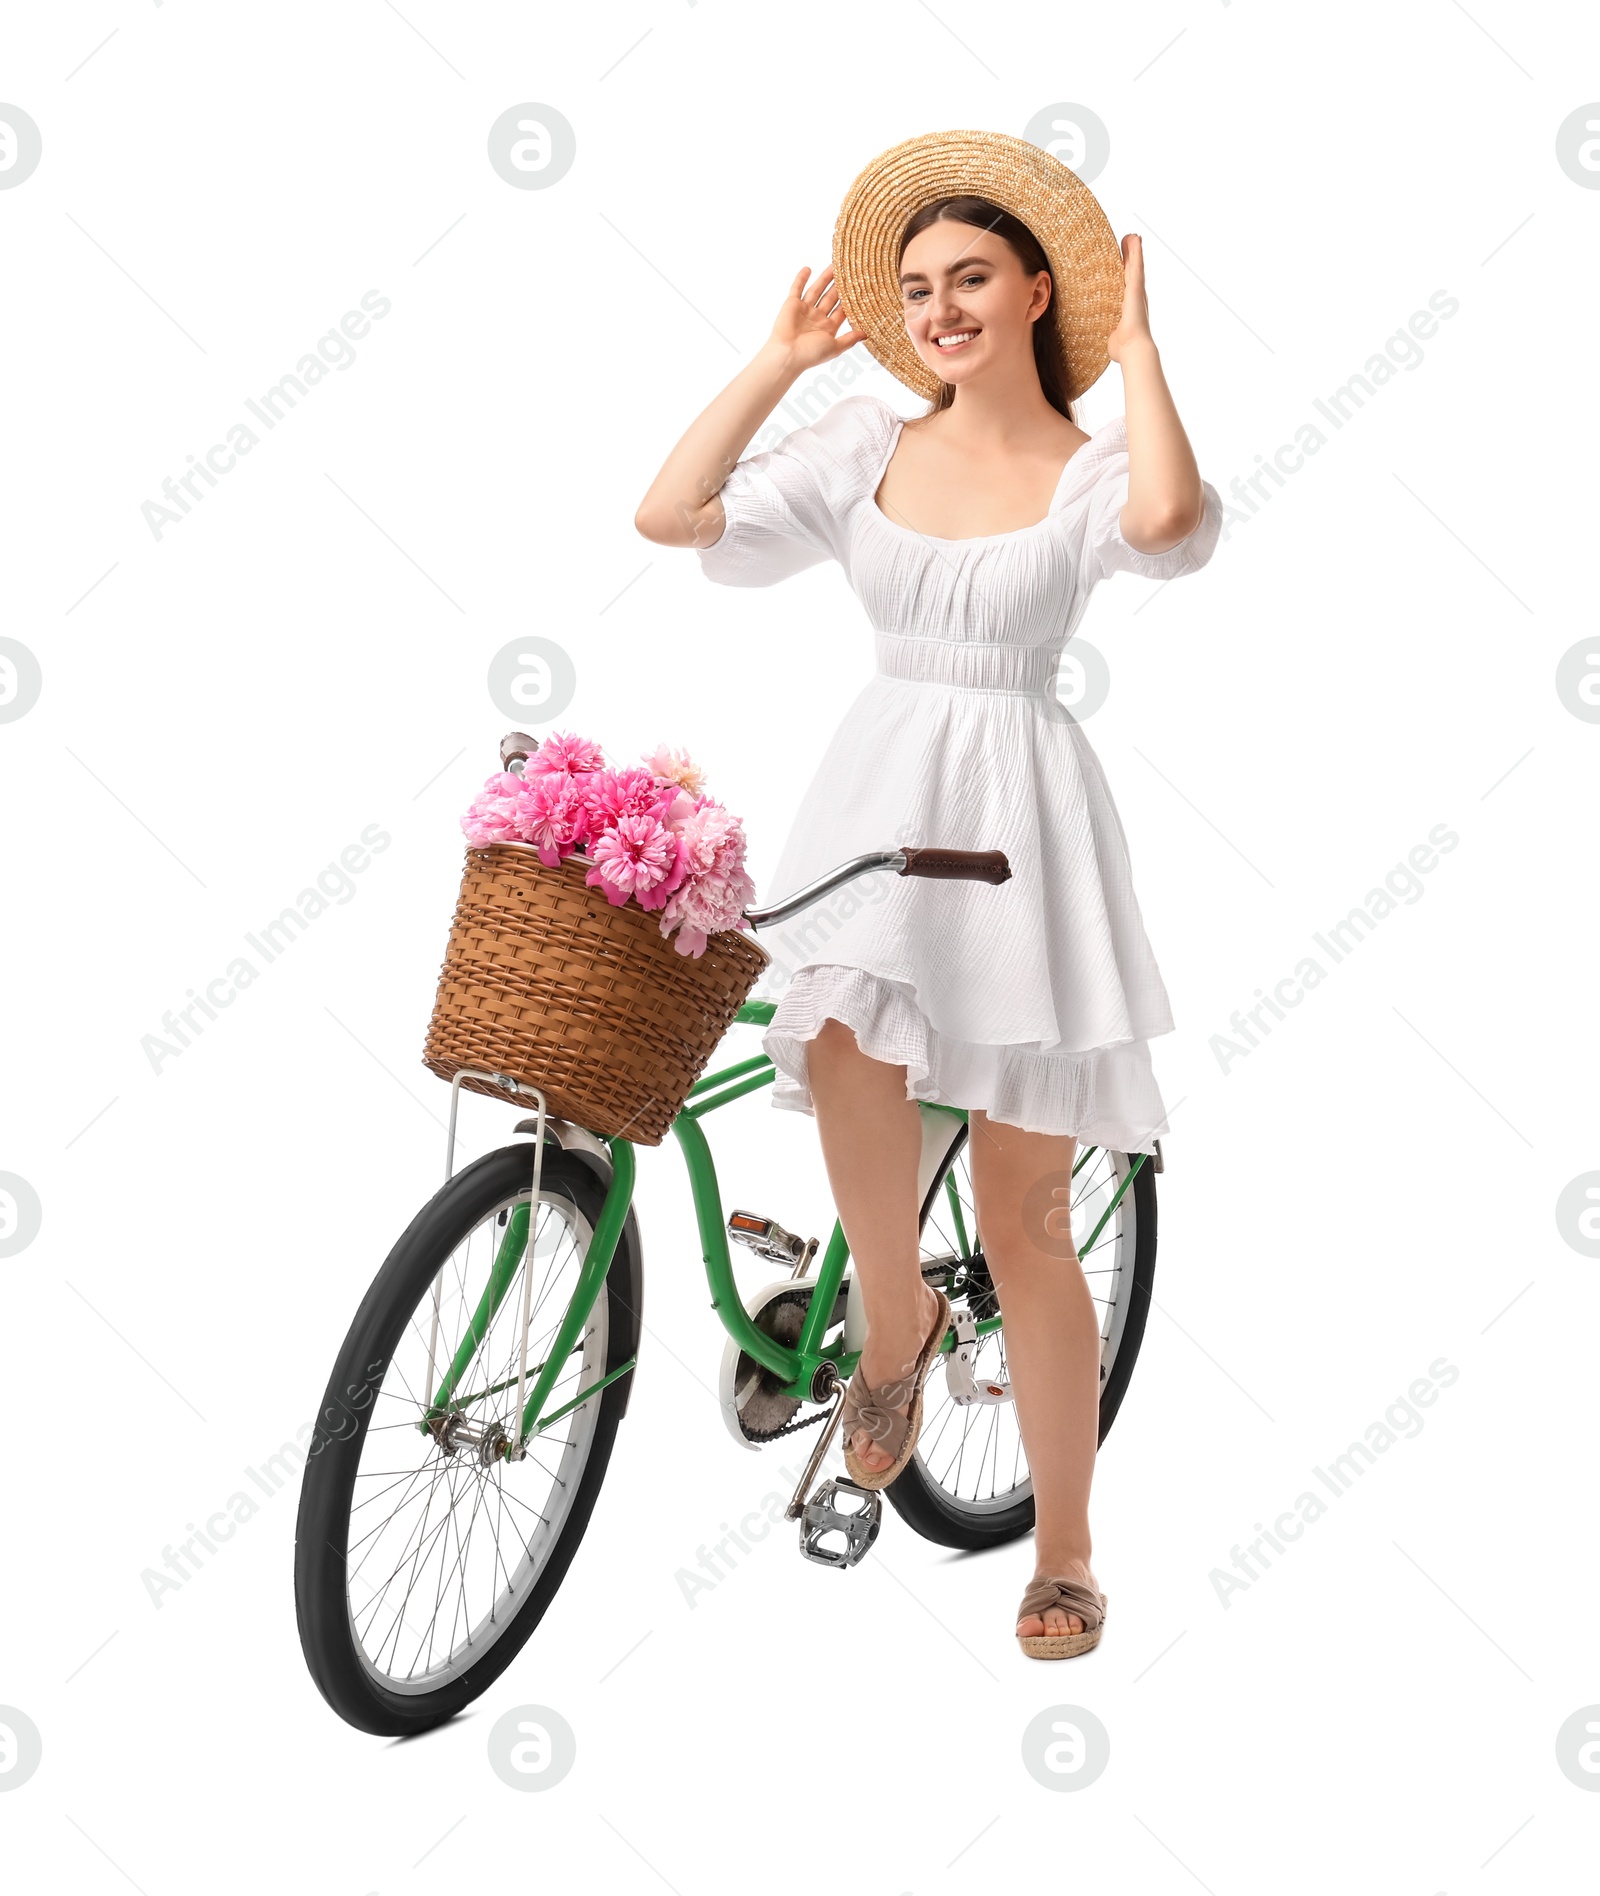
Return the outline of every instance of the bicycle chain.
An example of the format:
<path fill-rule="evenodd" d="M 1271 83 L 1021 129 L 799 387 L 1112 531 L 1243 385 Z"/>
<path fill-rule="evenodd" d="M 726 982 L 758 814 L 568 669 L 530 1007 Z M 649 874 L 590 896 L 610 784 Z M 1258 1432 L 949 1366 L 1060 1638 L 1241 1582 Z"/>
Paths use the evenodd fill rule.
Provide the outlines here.
<path fill-rule="evenodd" d="M 762 1444 L 821 1422 L 827 1417 L 829 1411 L 824 1408 L 813 1414 L 792 1422 L 770 1432 L 765 1432 L 757 1437 L 751 1438 Z"/>

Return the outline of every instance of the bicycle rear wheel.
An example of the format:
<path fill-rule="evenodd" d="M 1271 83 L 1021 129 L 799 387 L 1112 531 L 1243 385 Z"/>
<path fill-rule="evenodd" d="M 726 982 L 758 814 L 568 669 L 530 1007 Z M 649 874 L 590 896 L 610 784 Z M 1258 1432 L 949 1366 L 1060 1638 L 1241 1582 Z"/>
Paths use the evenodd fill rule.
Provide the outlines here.
<path fill-rule="evenodd" d="M 1035 1524 L 1032 1486 L 1013 1402 L 958 1404 L 951 1399 L 943 1370 L 936 1366 L 925 1385 L 924 1414 L 916 1453 L 885 1493 L 892 1506 L 924 1537 L 943 1545 L 977 1550 L 1018 1538 Z M 1117 1195 L 1133 1163 L 1128 1156 L 1096 1148 L 1076 1154 L 1072 1194 L 1073 1239 L 1101 1321 L 1099 1441 L 1103 1442 L 1123 1400 L 1142 1340 L 1152 1288 L 1156 1248 L 1156 1195 L 1152 1161 L 1147 1157 L 1130 1184 Z M 922 1275 L 980 1321 L 1002 1314 L 982 1253 L 968 1165 L 968 1130 L 961 1128 L 922 1209 Z M 1004 1326 L 978 1339 L 976 1381 L 1007 1379 Z"/>
<path fill-rule="evenodd" d="M 301 1644 L 314 1680 L 336 1713 L 361 1730 L 389 1735 L 412 1734 L 444 1721 L 483 1692 L 510 1664 L 552 1601 L 586 1529 L 633 1379 L 628 1371 L 529 1441 L 526 1457 L 508 1462 L 498 1450 L 517 1433 L 517 1388 L 525 1275 L 532 1272 L 527 1364 L 530 1387 L 562 1322 L 605 1196 L 609 1176 L 599 1161 L 546 1142 L 537 1216 L 531 1206 L 533 1143 L 527 1140 L 488 1154 L 453 1178 L 415 1218 L 377 1275 L 345 1338 L 327 1388 L 305 1470 L 296 1530 L 295 1589 Z M 548 1415 L 636 1355 L 640 1325 L 640 1259 L 637 1223 L 630 1208 L 607 1279 L 543 1409 Z M 445 1412 L 429 1414 L 442 1379 L 465 1341 L 468 1356 Z M 469 1337 L 492 1274 L 504 1289 L 474 1348 Z"/>

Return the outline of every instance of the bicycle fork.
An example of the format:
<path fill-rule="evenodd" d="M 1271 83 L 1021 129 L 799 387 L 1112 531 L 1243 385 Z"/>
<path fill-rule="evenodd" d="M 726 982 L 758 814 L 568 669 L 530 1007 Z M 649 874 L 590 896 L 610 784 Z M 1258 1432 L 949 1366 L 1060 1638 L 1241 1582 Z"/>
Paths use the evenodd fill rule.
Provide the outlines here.
<path fill-rule="evenodd" d="M 515 1094 L 531 1096 L 537 1103 L 531 1190 L 526 1218 L 518 1210 L 507 1222 L 507 1233 L 467 1332 L 443 1377 L 435 1384 L 444 1274 L 443 1266 L 435 1280 L 429 1344 L 428 1388 L 436 1390 L 423 1424 L 449 1449 L 471 1445 L 486 1463 L 501 1458 L 518 1461 L 527 1455 L 529 1440 L 634 1368 L 634 1359 L 619 1365 L 547 1416 L 539 1413 L 582 1333 L 610 1267 L 632 1197 L 633 1175 L 632 1147 L 624 1140 L 610 1141 L 614 1176 L 601 1219 L 591 1238 L 571 1300 L 543 1363 L 534 1366 L 535 1380 L 530 1394 L 528 1350 L 532 1311 L 533 1250 L 537 1240 L 540 1192 L 548 1115 L 544 1091 L 506 1075 L 464 1068 L 453 1076 L 447 1143 L 446 1180 L 453 1175 L 459 1085 L 465 1079 L 481 1079 Z M 476 1351 L 519 1267 L 524 1275 L 519 1337 L 515 1440 L 494 1423 L 478 1427 L 449 1412 L 459 1380 Z"/>

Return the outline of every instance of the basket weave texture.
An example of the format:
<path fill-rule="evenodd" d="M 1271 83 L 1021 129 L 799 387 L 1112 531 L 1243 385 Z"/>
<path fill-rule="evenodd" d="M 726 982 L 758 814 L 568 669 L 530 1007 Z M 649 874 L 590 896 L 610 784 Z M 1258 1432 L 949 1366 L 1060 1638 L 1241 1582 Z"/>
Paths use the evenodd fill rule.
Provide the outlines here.
<path fill-rule="evenodd" d="M 469 850 L 423 1055 L 424 1065 L 448 1081 L 467 1066 L 502 1074 L 544 1091 L 549 1113 L 599 1134 L 657 1146 L 771 957 L 740 929 L 712 934 L 701 957 L 682 954 L 660 930 L 659 915 L 630 902 L 614 906 L 583 878 L 592 864 L 580 854 L 548 868 L 529 845 L 501 844 Z M 515 1097 L 490 1083 L 464 1079 L 462 1087 L 505 1100 Z"/>

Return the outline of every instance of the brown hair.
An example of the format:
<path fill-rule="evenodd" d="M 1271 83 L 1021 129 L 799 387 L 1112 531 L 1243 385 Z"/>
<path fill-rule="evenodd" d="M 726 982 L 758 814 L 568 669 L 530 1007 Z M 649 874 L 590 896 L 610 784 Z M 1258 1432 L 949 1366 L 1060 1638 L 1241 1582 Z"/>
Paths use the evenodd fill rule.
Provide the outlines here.
<path fill-rule="evenodd" d="M 993 233 L 1007 243 L 1019 259 L 1023 271 L 1031 276 L 1043 271 L 1050 276 L 1051 294 L 1044 312 L 1032 323 L 1034 359 L 1042 391 L 1050 404 L 1071 421 L 1077 422 L 1066 394 L 1062 364 L 1064 355 L 1058 329 L 1054 275 L 1042 247 L 1025 222 L 986 199 L 975 195 L 957 195 L 936 200 L 915 211 L 902 232 L 896 259 L 898 266 L 911 239 L 937 221 L 960 221 Z M 939 393 L 933 400 L 929 415 L 951 406 L 955 391 L 952 384 L 942 382 Z"/>

